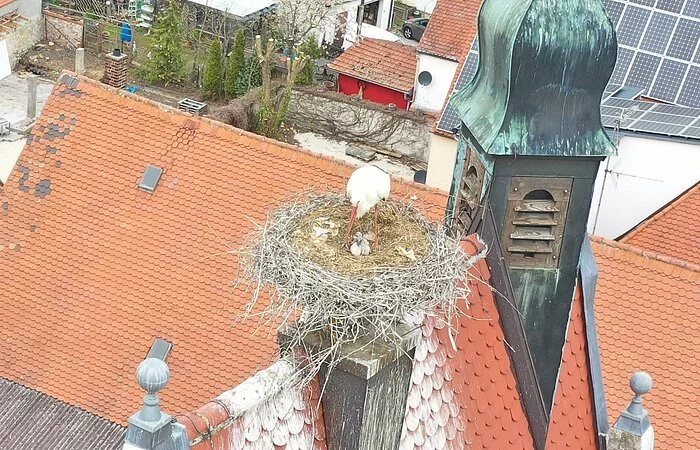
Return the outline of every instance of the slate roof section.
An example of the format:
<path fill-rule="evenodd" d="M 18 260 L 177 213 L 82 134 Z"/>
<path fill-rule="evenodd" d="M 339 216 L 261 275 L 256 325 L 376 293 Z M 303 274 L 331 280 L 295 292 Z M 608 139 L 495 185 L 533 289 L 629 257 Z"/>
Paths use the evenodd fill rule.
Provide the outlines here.
<path fill-rule="evenodd" d="M 349 48 L 331 63 L 330 68 L 342 74 L 392 89 L 404 93 L 408 93 L 414 88 L 415 82 L 417 62 L 416 53 L 416 47 L 400 43 L 368 38 L 363 38 Z"/>
<path fill-rule="evenodd" d="M 696 413 L 700 397 L 700 355 L 697 350 L 700 346 L 700 266 L 696 266 L 635 247 L 597 237 L 591 237 L 599 269 L 599 279 L 595 307 L 604 380 L 609 413 L 614 420 L 630 402 L 633 395 L 629 388 L 629 376 L 640 369 L 649 372 L 654 380 L 654 388 L 645 398 L 645 408 L 649 410 L 656 437 L 654 449 L 663 450 L 693 448 L 700 439 L 700 417 Z"/>
<path fill-rule="evenodd" d="M 455 387 L 453 381 L 456 375 L 450 360 L 455 358 L 456 352 L 451 345 L 443 345 L 438 337 L 440 330 L 445 328 L 445 322 L 429 319 L 421 326 L 422 336 L 415 350 L 414 362 L 407 402 L 407 406 L 400 446 L 400 450 L 414 450 L 451 448 L 459 448 L 465 444 L 465 421 L 461 416 L 461 409 L 455 397 Z"/>
<path fill-rule="evenodd" d="M 546 449 L 551 450 L 576 448 L 583 450 L 594 450 L 598 448 L 597 441 L 597 431 L 591 382 L 591 370 L 588 360 L 588 355 L 583 295 L 580 284 L 575 291 L 562 361 L 548 433 Z"/>
<path fill-rule="evenodd" d="M 352 166 L 202 118 L 186 114 L 86 79 L 65 75 L 52 94 L 8 182 L 0 191 L 0 203 L 8 206 L 0 211 L 0 264 L 3 268 L 3 312 L 0 316 L 0 375 L 121 424 L 141 406 L 143 393 L 133 381 L 134 370 L 147 353 L 155 336 L 174 343 L 168 363 L 174 376 L 161 396 L 164 411 L 192 411 L 277 359 L 274 324 L 262 328 L 257 322 L 238 320 L 250 295 L 230 288 L 238 273 L 238 258 L 227 251 L 239 248 L 256 223 L 264 223 L 268 209 L 294 193 L 309 190 L 343 192 Z M 444 193 L 395 179 L 395 197 L 418 196 L 416 203 L 429 217 L 440 218 L 445 204 Z M 150 164 L 166 169 L 154 194 L 137 189 L 145 167 Z"/>
<path fill-rule="evenodd" d="M 76 407 L 5 379 L 0 378 L 0 448 L 7 450 L 45 449 L 58 450 L 121 450 L 126 430 L 122 427 Z"/>
<path fill-rule="evenodd" d="M 428 26 L 417 48 L 418 52 L 454 61 L 460 61 L 468 53 L 469 47 L 477 34 L 477 19 L 482 0 L 439 0 L 430 19 Z"/>
<path fill-rule="evenodd" d="M 700 183 L 698 183 L 657 213 L 640 224 L 621 240 L 621 242 L 685 261 L 700 266 Z"/>

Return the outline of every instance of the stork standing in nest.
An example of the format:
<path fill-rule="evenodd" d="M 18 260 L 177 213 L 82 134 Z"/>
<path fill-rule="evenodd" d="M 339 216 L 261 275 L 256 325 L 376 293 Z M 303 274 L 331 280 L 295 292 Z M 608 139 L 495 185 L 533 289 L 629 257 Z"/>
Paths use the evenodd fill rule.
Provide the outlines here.
<path fill-rule="evenodd" d="M 356 219 L 361 218 L 374 207 L 374 234 L 375 238 L 373 244 L 375 248 L 379 245 L 378 210 L 378 204 L 382 201 L 387 200 L 390 194 L 391 186 L 391 180 L 389 175 L 381 169 L 372 165 L 366 165 L 355 170 L 350 177 L 346 189 L 346 194 L 353 206 L 349 221 L 348 231 L 345 237 L 345 242 L 349 243 L 353 228 Z"/>

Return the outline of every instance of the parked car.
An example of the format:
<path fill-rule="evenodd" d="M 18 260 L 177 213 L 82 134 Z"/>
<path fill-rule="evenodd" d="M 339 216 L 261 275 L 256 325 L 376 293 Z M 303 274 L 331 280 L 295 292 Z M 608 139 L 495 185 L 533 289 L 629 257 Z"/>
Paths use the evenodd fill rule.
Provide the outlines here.
<path fill-rule="evenodd" d="M 417 18 L 406 21 L 403 27 L 403 34 L 405 38 L 420 41 L 421 38 L 428 24 L 429 19 L 423 18 Z"/>

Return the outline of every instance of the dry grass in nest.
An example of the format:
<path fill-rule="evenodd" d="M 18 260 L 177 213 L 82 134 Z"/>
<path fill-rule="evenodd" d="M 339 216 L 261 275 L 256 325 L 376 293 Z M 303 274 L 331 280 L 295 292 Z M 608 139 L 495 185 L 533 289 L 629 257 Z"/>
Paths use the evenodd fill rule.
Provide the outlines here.
<path fill-rule="evenodd" d="M 351 206 L 347 203 L 325 206 L 312 211 L 301 219 L 298 226 L 293 233 L 293 244 L 305 255 L 318 264 L 340 274 L 351 276 L 366 276 L 391 268 L 407 267 L 424 258 L 428 251 L 429 239 L 427 229 L 412 217 L 406 214 L 405 208 L 401 208 L 395 203 L 390 202 L 379 205 L 378 218 L 380 245 L 372 250 L 371 255 L 358 257 L 352 255 L 344 240 L 349 224 Z M 359 231 L 365 235 L 374 233 L 374 212 L 371 211 L 360 219 L 356 220 L 353 234 Z M 325 228 L 330 232 L 318 238 L 316 230 Z"/>
<path fill-rule="evenodd" d="M 341 348 L 353 347 L 359 352 L 366 349 L 357 343 L 380 341 L 399 349 L 407 325 L 416 326 L 429 316 L 444 321 L 450 327 L 461 313 L 456 301 L 468 299 L 468 270 L 474 261 L 462 251 L 457 241 L 448 236 L 440 225 L 428 221 L 412 206 L 391 200 L 380 207 L 380 249 L 373 255 L 355 258 L 344 247 L 342 241 L 347 230 L 350 205 L 344 195 L 333 194 L 320 196 L 301 196 L 271 213 L 266 223 L 260 226 L 239 251 L 242 274 L 236 283 L 247 288 L 251 295 L 245 318 L 257 317 L 261 322 L 280 321 L 287 331 L 292 330 L 292 335 L 287 336 L 286 349 L 305 348 L 308 354 L 304 379 L 309 381 L 325 363 L 331 368 L 343 359 L 354 355 L 341 353 Z M 314 242 L 313 227 L 320 221 L 334 222 L 333 231 L 326 242 Z M 359 223 L 359 231 L 368 232 L 373 228 L 373 214 L 369 213 Z M 311 335 L 328 341 L 312 350 L 306 344 Z M 258 304 L 264 290 L 270 293 L 270 302 L 261 312 Z M 395 250 L 400 246 L 415 253 L 415 262 Z"/>

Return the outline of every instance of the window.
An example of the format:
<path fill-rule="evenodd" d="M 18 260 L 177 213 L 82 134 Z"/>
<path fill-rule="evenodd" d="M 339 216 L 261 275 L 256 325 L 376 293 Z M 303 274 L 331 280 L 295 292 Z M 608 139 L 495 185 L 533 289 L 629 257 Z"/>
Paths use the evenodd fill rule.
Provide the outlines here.
<path fill-rule="evenodd" d="M 453 227 L 456 236 L 465 235 L 471 225 L 481 200 L 482 189 L 484 181 L 486 169 L 473 149 L 469 148 L 467 157 L 465 161 L 463 173 L 460 181 Z"/>
<path fill-rule="evenodd" d="M 504 252 L 512 267 L 536 267 L 553 268 L 558 266 L 561 244 L 565 225 L 572 182 L 570 178 L 512 177 L 511 182 L 503 233 Z"/>

